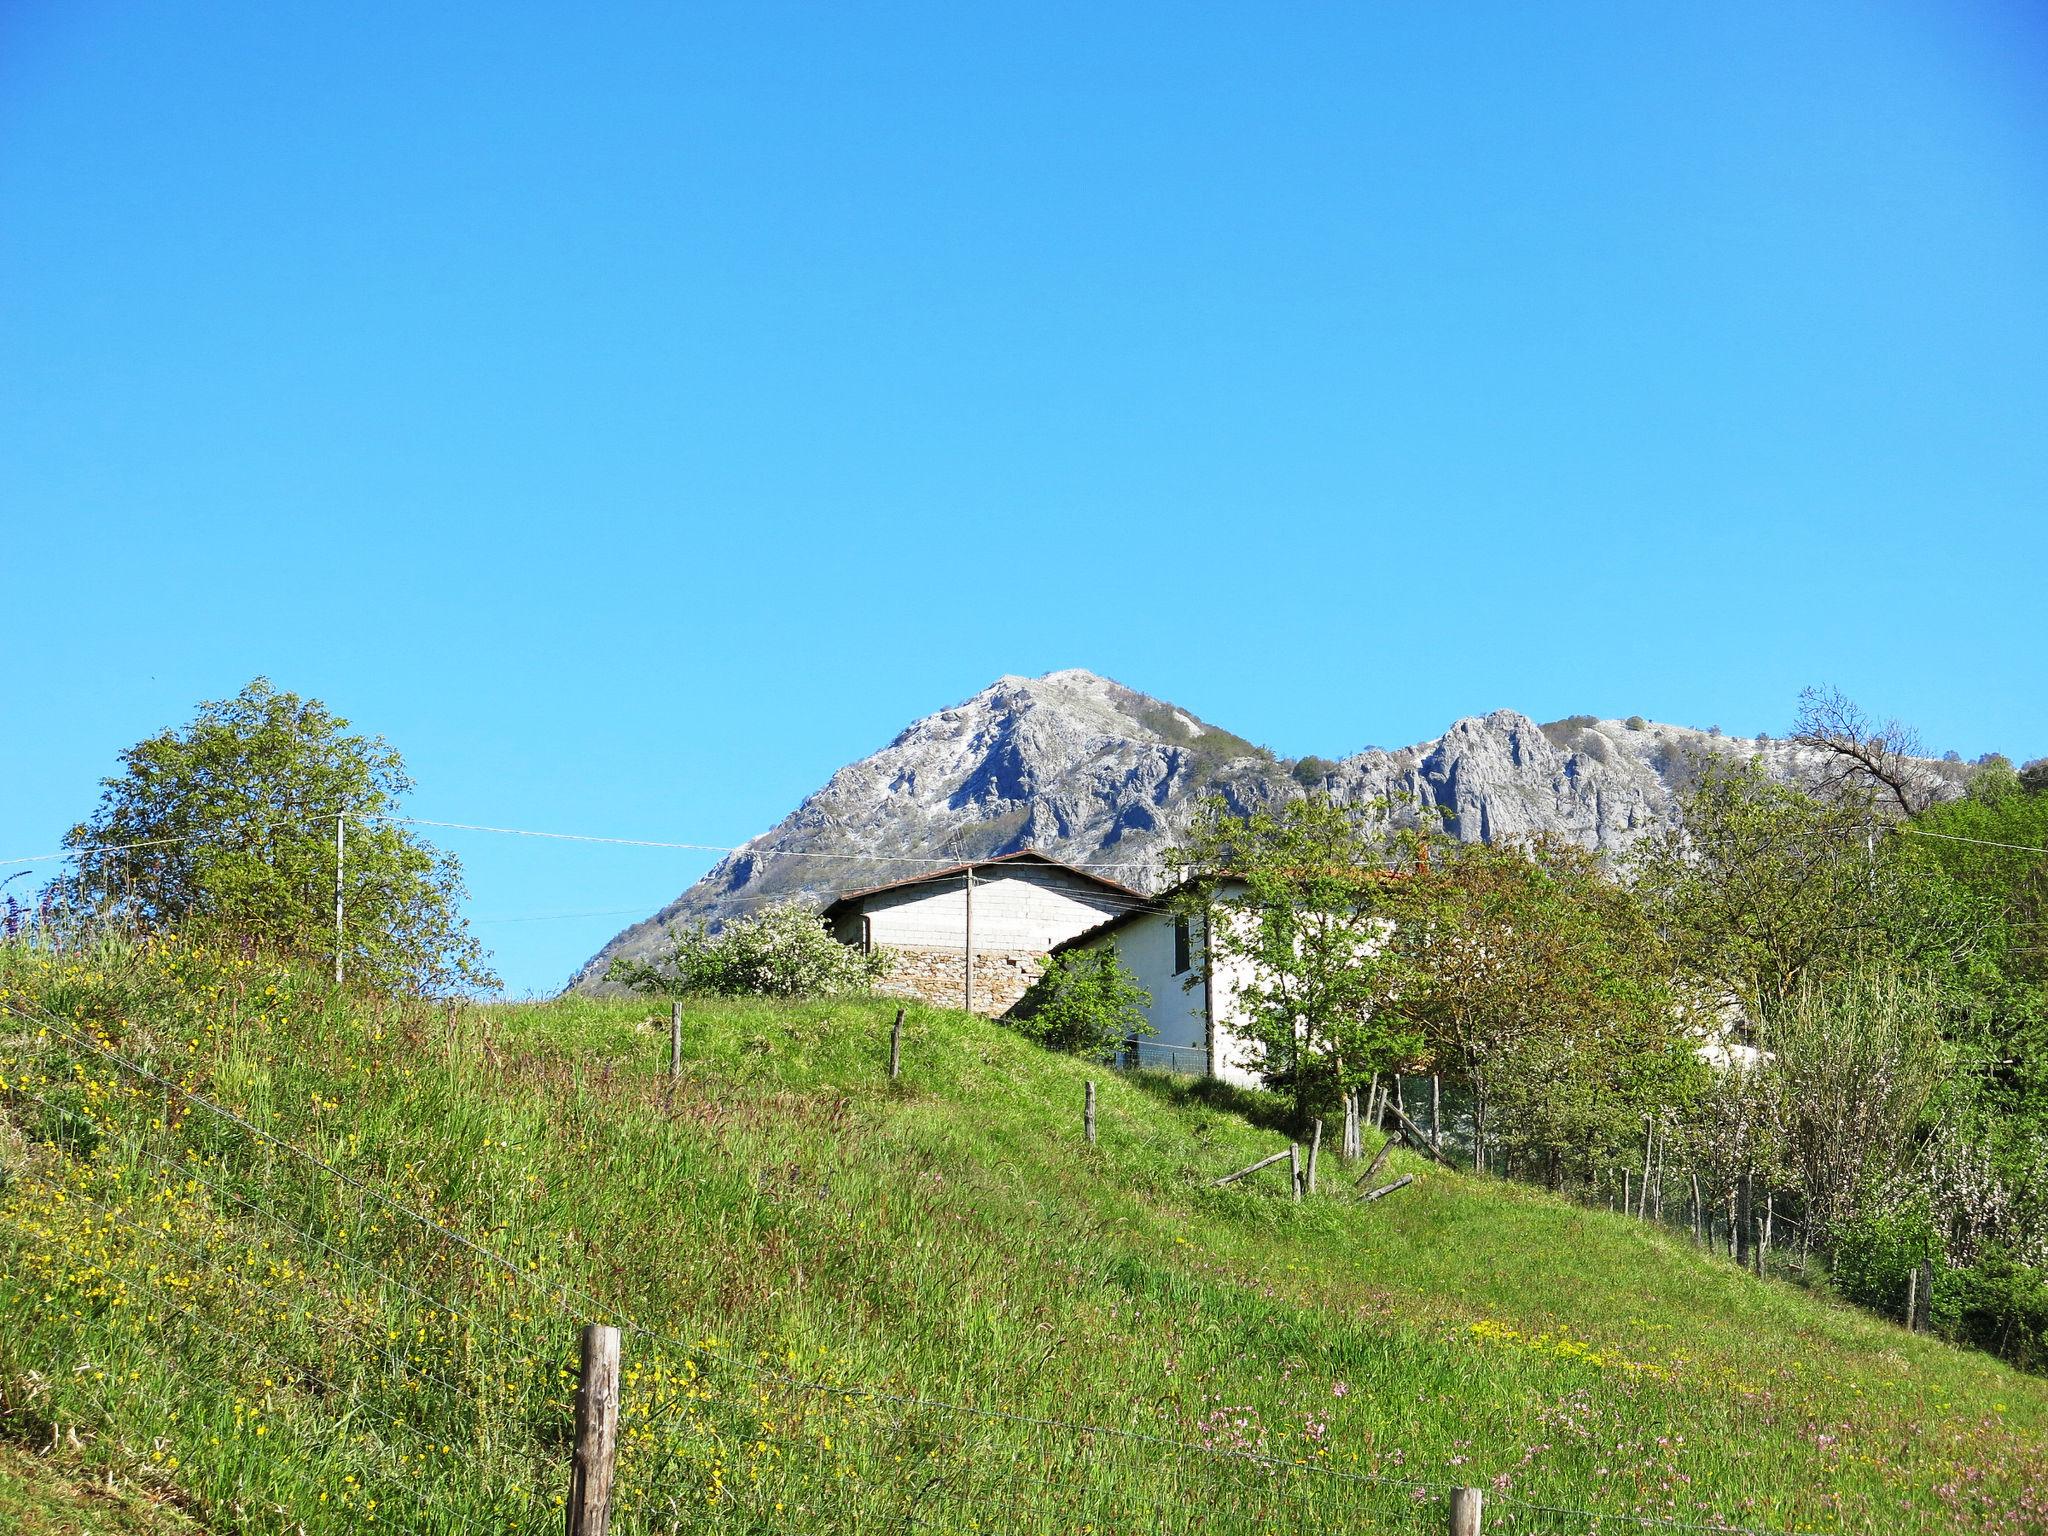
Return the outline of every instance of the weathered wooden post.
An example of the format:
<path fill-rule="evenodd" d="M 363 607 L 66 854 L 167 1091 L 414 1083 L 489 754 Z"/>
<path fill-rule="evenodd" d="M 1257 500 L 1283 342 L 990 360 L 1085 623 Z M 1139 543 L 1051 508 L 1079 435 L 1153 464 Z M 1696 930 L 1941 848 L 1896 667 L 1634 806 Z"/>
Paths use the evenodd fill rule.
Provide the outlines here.
<path fill-rule="evenodd" d="M 1092 1079 L 1085 1082 L 1084 1109 L 1084 1123 L 1085 1137 L 1088 1144 L 1093 1145 L 1097 1140 L 1096 1123 L 1096 1083 Z"/>
<path fill-rule="evenodd" d="M 891 1029 L 889 1064 L 889 1078 L 895 1081 L 900 1075 L 901 1043 L 905 1009 L 899 1006 Z"/>
<path fill-rule="evenodd" d="M 1449 1509 L 1449 1536 L 1482 1536 L 1483 1492 L 1478 1488 L 1458 1487 L 1451 1490 Z"/>
<path fill-rule="evenodd" d="M 1905 1310 L 1905 1324 L 1909 1332 L 1918 1332 L 1918 1290 L 1920 1275 L 1920 1270 L 1917 1265 L 1909 1270 L 1908 1287 Z"/>
<path fill-rule="evenodd" d="M 1441 1156 L 1441 1126 L 1440 1075 L 1431 1073 L 1431 1101 L 1430 1142 L 1432 1153 Z"/>
<path fill-rule="evenodd" d="M 1316 1186 L 1320 1145 L 1324 1132 L 1324 1125 L 1319 1117 L 1315 1122 L 1308 1160 L 1306 1179 L 1308 1194 L 1313 1195 L 1316 1191 Z"/>
<path fill-rule="evenodd" d="M 672 1000 L 669 1076 L 672 1084 L 680 1078 L 682 1067 L 682 1008 L 680 1000 Z"/>
<path fill-rule="evenodd" d="M 606 1536 L 614 1472 L 620 1393 L 620 1337 L 618 1328 L 594 1323 L 581 1330 L 580 1372 L 576 1398 L 574 1444 L 567 1512 L 566 1536 Z"/>
<path fill-rule="evenodd" d="M 1303 1178 L 1299 1143 L 1290 1142 L 1288 1153 L 1291 1181 L 1292 1198 L 1297 1203 L 1301 1201 L 1303 1193 L 1302 1186 Z"/>

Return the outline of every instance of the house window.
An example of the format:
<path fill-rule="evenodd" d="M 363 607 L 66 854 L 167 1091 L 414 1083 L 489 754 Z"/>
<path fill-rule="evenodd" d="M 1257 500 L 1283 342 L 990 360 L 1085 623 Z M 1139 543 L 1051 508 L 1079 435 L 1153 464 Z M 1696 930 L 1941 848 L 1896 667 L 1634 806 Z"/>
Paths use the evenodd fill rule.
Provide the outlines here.
<path fill-rule="evenodd" d="M 1191 945 L 1190 920 L 1186 915 L 1180 915 L 1174 919 L 1174 974 L 1186 973 L 1191 967 Z"/>

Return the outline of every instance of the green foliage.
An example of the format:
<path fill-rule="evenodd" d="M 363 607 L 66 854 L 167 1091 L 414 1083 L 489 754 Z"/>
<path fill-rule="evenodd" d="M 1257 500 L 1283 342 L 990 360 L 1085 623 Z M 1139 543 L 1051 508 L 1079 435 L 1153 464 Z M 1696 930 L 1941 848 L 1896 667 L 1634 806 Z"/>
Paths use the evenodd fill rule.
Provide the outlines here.
<path fill-rule="evenodd" d="M 1631 715 L 1624 723 L 1627 730 L 1640 732 L 1647 729 L 1648 723 L 1641 715 Z"/>
<path fill-rule="evenodd" d="M 1152 997 L 1121 964 L 1114 944 L 1105 944 L 1043 957 L 1039 975 L 1007 1021 L 1014 1029 L 1048 1049 L 1098 1059 L 1108 1058 L 1129 1040 L 1154 1033 L 1145 1011 Z"/>
<path fill-rule="evenodd" d="M 1482 1163 L 1493 1148 L 1539 1166 L 1551 1183 L 1589 1174 L 1624 1146 L 1640 1142 L 1646 1117 L 1670 1118 L 1702 1091 L 1704 1075 L 1668 980 L 1670 961 L 1633 893 L 1605 879 L 1594 856 L 1574 846 L 1540 839 L 1520 845 L 1442 843 L 1408 883 L 1412 918 L 1404 936 L 1413 988 L 1412 1009 L 1425 1025 L 1432 1062 L 1472 1085 L 1478 1104 L 1475 1153 Z"/>
<path fill-rule="evenodd" d="M 823 997 L 865 992 L 890 969 L 891 957 L 884 949 L 863 953 L 839 942 L 821 923 L 816 913 L 802 902 L 782 902 L 730 922 L 714 933 L 701 923 L 671 932 L 669 950 L 651 962 L 622 956 L 614 960 L 606 979 L 643 992 L 677 996 Z"/>
<path fill-rule="evenodd" d="M 457 860 L 387 820 L 412 785 L 398 753 L 384 739 L 357 734 L 320 702 L 277 690 L 259 677 L 232 699 L 205 703 L 187 727 L 148 738 L 120 754 L 124 772 L 104 781 L 96 813 L 67 834 L 78 864 L 70 895 L 149 929 L 215 930 L 301 955 L 332 955 L 337 859 L 343 868 L 345 968 L 350 979 L 371 987 L 425 993 L 496 985 L 458 910 L 465 892 Z M 348 816 L 345 857 L 337 855 L 337 816 Z"/>
<path fill-rule="evenodd" d="M 2048 1370 L 2048 1270 L 2024 1263 L 2002 1245 L 1990 1245 L 1969 1265 L 1938 1272 L 1933 1305 L 1933 1322 L 1946 1332 L 2032 1371 Z"/>
<path fill-rule="evenodd" d="M 1765 1021 L 1803 982 L 1833 979 L 1868 961 L 1886 959 L 1949 982 L 1958 980 L 1984 948 L 1993 917 L 1986 904 L 1952 882 L 1920 878 L 1893 838 L 1877 836 L 1867 799 L 1823 800 L 1773 778 L 1755 758 L 1742 762 L 1704 761 L 1696 784 L 1682 797 L 1683 829 L 1639 845 L 1627 864 L 1635 886 L 1691 971 L 1738 1000 L 1752 1021 Z"/>
<path fill-rule="evenodd" d="M 1923 1201 L 1885 1209 L 1869 1209 L 1844 1223 L 1836 1230 L 1831 1276 L 1835 1289 L 1846 1298 L 1883 1315 L 1903 1319 L 1912 1273 L 1925 1261 L 1939 1257 L 1940 1246 L 1934 1223 Z"/>
<path fill-rule="evenodd" d="M 595 1315 L 625 1326 L 618 1536 L 692 1529 L 1150 1531 L 1163 1510 L 1196 1510 L 1204 1532 L 1441 1529 L 1443 1507 L 1411 1500 L 1412 1483 L 1487 1485 L 1490 1499 L 1593 1510 L 1599 1519 L 1530 1517 L 1535 1532 L 1634 1529 L 1642 1517 L 1794 1530 L 2007 1534 L 2048 1456 L 2048 1385 L 1779 1283 L 1760 1283 L 1644 1225 L 1392 1153 L 1414 1186 L 1369 1207 L 1347 1198 L 1326 1138 L 1323 1194 L 1295 1205 L 1271 1172 L 1219 1190 L 1209 1180 L 1275 1149 L 1275 1136 L 1211 1102 L 1172 1103 L 1176 1080 L 1051 1055 L 982 1018 L 910 1005 L 901 1082 L 883 1070 L 893 999 L 686 1001 L 683 1074 L 668 1078 L 668 1041 L 637 997 L 447 1010 L 336 997 L 317 975 L 266 960 L 109 949 L 71 964 L 0 945 L 0 1125 L 18 1123 L 50 1081 L 92 1076 L 102 1137 L 92 1154 L 0 1136 L 0 1382 L 15 1434 L 77 1444 L 98 1485 L 153 1488 L 209 1531 L 452 1532 L 560 1529 L 576 1330 Z M 371 1194 L 121 1081 L 36 1030 L 31 1012 L 104 1020 L 120 1048 L 328 1160 Z M 1126 1427 L 1191 1448 L 1077 1434 L 1039 1419 Z M 1098 1078 L 1100 1141 L 1084 1150 L 1079 1110 L 1083 1078 Z M 457 1241 L 378 1202 L 380 1192 L 430 1213 Z M 981 1415 L 904 1410 L 911 1397 L 973 1404 Z M 1654 1458 L 1655 1480 L 1613 1475 L 1622 1455 Z M 1233 1453 L 1236 1420 L 1273 1461 Z"/>
<path fill-rule="evenodd" d="M 1402 1006 L 1408 972 L 1406 952 L 1392 943 L 1407 896 L 1389 865 L 1420 846 L 1416 833 L 1395 826 L 1384 807 L 1357 807 L 1315 795 L 1240 815 L 1219 799 L 1206 804 L 1174 858 L 1177 871 L 1190 881 L 1182 897 L 1183 914 L 1206 931 L 1204 968 L 1235 967 L 1244 973 L 1234 992 L 1235 1026 L 1251 1046 L 1255 1065 L 1268 1085 L 1292 1095 L 1299 1116 L 1419 1053 L 1421 1038 Z"/>
<path fill-rule="evenodd" d="M 1336 764 L 1325 758 L 1312 755 L 1297 760 L 1289 772 L 1296 783 L 1311 789 L 1320 787 L 1335 769 Z"/>
<path fill-rule="evenodd" d="M 1942 1037 L 1939 994 L 1885 966 L 1853 972 L 1828 986 L 1809 980 L 1775 1013 L 1761 1039 L 1766 1052 L 1761 1088 L 1777 1161 L 1800 1195 L 1804 1218 L 1815 1236 L 1831 1239 L 1856 1212 L 1858 1191 L 1890 1189 L 1920 1159 L 1924 1122 L 1952 1071 L 1951 1053 Z"/>

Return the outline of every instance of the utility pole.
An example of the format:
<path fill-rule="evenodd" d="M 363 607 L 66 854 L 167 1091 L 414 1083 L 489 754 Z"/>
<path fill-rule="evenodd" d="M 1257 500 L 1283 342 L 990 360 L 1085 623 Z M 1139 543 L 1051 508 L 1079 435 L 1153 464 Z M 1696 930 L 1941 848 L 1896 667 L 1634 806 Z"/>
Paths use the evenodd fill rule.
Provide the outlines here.
<path fill-rule="evenodd" d="M 334 892 L 335 918 L 334 983 L 340 987 L 344 978 L 344 909 L 343 880 L 345 853 L 345 813 L 338 812 L 336 818 L 336 867 Z"/>
<path fill-rule="evenodd" d="M 964 950 L 964 992 L 963 1009 L 971 1013 L 973 1009 L 974 975 L 973 905 L 974 867 L 970 864 L 965 867 L 965 927 Z"/>

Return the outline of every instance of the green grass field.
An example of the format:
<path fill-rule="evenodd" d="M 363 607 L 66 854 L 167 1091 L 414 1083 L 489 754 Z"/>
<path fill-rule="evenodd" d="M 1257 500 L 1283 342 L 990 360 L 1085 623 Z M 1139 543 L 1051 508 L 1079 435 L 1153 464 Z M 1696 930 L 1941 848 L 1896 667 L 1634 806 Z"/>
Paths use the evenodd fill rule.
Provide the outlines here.
<path fill-rule="evenodd" d="M 1363 1207 L 1331 1158 L 1320 1198 L 1291 1203 L 1282 1168 L 1219 1191 L 1210 1181 L 1284 1143 L 1186 1081 L 1124 1077 L 1040 1052 L 996 1026 L 947 1011 L 911 1010 L 900 1082 L 885 1075 L 890 1004 L 692 1004 L 680 1083 L 667 1081 L 667 1023 L 631 1001 L 434 1010 L 339 996 L 308 972 L 166 946 L 62 957 L 1 948 L 0 1415 L 16 1446 L 79 1443 L 67 1477 L 153 1490 L 207 1530 L 473 1532 L 559 1529 L 578 1326 L 620 1323 L 626 1375 L 618 1531 L 1441 1531 L 1449 1485 L 1488 1489 L 1487 1530 L 1551 1532 L 1729 1525 L 1781 1532 L 2023 1532 L 2048 1530 L 2048 1384 L 1775 1281 L 1759 1281 L 1657 1229 L 1394 1154 L 1413 1186 Z M 65 1038 L 84 1037 L 244 1116 L 237 1125 Z M 1100 1083 L 1100 1143 L 1082 1141 L 1082 1083 Z"/>

